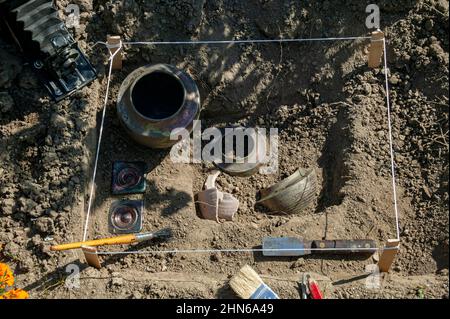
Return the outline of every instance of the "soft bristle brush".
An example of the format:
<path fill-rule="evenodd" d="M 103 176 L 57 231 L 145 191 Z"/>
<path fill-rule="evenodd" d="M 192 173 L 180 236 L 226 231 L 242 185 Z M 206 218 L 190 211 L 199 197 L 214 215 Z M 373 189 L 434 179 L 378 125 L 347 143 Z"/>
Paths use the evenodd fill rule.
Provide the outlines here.
<path fill-rule="evenodd" d="M 230 286 L 237 295 L 243 299 L 279 299 L 276 293 L 268 286 L 264 283 L 260 277 L 249 265 L 245 265 L 240 269 L 238 273 L 231 278 L 230 282 Z"/>

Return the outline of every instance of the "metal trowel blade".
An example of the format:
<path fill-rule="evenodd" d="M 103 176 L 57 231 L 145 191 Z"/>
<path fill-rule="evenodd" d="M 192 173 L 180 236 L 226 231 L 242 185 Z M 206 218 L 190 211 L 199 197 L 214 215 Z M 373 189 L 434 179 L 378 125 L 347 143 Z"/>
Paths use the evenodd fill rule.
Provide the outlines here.
<path fill-rule="evenodd" d="M 311 253 L 309 247 L 302 241 L 297 238 L 293 237 L 264 237 L 262 246 L 263 250 L 263 256 L 301 256 L 306 255 Z"/>

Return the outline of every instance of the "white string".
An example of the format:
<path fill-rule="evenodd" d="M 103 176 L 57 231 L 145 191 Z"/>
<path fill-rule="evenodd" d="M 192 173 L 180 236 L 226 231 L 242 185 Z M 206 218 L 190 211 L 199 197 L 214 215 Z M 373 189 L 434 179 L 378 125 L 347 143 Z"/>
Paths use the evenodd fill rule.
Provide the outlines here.
<path fill-rule="evenodd" d="M 123 44 L 123 43 L 120 39 L 119 43 L 113 44 L 101 41 L 98 41 L 91 46 L 90 48 L 92 49 L 93 48 L 99 44 L 101 44 L 108 48 L 122 48 Z M 114 57 L 116 53 L 115 51 L 114 55 Z M 111 57 L 111 54 L 110 55 Z"/>
<path fill-rule="evenodd" d="M 235 252 L 239 253 L 250 252 L 270 252 L 296 251 L 300 252 L 305 251 L 326 251 L 333 252 L 345 251 L 352 252 L 352 248 L 282 248 L 272 249 L 256 248 L 252 249 L 238 248 L 232 249 L 184 249 L 162 250 L 150 250 L 116 251 L 106 251 L 90 252 L 91 254 L 104 255 L 110 255 L 133 254 L 146 254 L 169 253 L 218 253 Z M 353 251 L 368 252 L 374 252 L 388 250 L 396 250 L 400 247 L 398 245 L 394 247 L 387 247 L 379 248 L 381 247 L 369 248 L 354 248 Z"/>
<path fill-rule="evenodd" d="M 101 122 L 97 144 L 96 153 L 94 164 L 93 174 L 91 184 L 90 192 L 89 196 L 88 207 L 86 215 L 86 219 L 84 228 L 83 239 L 82 241 L 86 241 L 87 237 L 88 226 L 93 199 L 97 169 L 101 143 L 103 130 L 106 111 L 106 105 L 107 107 L 110 85 L 110 81 L 112 70 L 113 60 L 116 54 L 117 54 L 121 51 L 122 43 L 120 40 L 119 45 L 119 49 L 114 52 L 114 55 L 109 51 L 110 56 L 109 60 L 110 60 L 108 76 L 103 108 Z"/>
<path fill-rule="evenodd" d="M 140 41 L 134 42 L 123 42 L 121 41 L 117 44 L 112 45 L 105 42 L 98 41 L 91 47 L 95 47 L 98 43 L 104 45 L 108 48 L 118 48 L 114 54 L 110 54 L 110 62 L 105 96 L 101 123 L 97 145 L 92 182 L 90 192 L 83 237 L 83 241 L 86 241 L 88 226 L 92 204 L 100 148 L 109 93 L 113 59 L 120 52 L 123 45 L 174 45 L 217 44 L 261 43 L 305 42 L 310 41 L 326 41 L 345 40 L 372 39 L 368 36 L 363 37 L 346 37 L 316 38 L 300 39 L 301 38 L 288 39 L 230 40 L 194 41 L 154 41 L 144 42 Z M 157 250 L 135 251 L 120 251 L 116 252 L 110 251 L 103 251 L 95 253 L 101 255 L 128 254 L 176 253 L 203 253 L 226 252 L 238 252 L 285 251 L 303 251 L 326 250 L 330 251 L 349 250 L 348 248 L 312 248 L 308 249 L 201 249 L 179 250 Z M 378 41 L 383 41 L 386 90 L 386 98 L 388 118 L 388 130 L 391 161 L 391 168 L 396 225 L 397 239 L 400 238 L 395 176 L 395 169 L 392 137 L 390 107 L 389 90 L 387 70 L 386 45 L 385 37 Z M 358 248 L 358 250 L 378 251 L 382 248 Z M 384 247 L 383 250 L 391 250 L 398 249 L 398 246 L 394 247 Z"/>
<path fill-rule="evenodd" d="M 341 37 L 319 38 L 291 38 L 283 39 L 285 38 L 275 39 L 259 39 L 237 40 L 211 40 L 189 41 L 145 41 L 123 42 L 124 45 L 183 45 L 222 44 L 238 44 L 261 43 L 275 43 L 298 42 L 327 41 L 347 40 L 370 39 L 370 36 L 359 36 L 354 37 Z"/>
<path fill-rule="evenodd" d="M 387 106 L 388 128 L 389 144 L 390 151 L 391 171 L 392 178 L 393 196 L 395 216 L 396 230 L 397 240 L 401 240 L 400 239 L 399 216 L 398 209 L 396 187 L 395 166 L 393 146 L 392 129 L 391 123 L 390 100 L 389 88 L 388 77 L 387 58 L 386 41 L 384 37 L 383 38 L 384 61 L 385 77 L 386 104 Z"/>

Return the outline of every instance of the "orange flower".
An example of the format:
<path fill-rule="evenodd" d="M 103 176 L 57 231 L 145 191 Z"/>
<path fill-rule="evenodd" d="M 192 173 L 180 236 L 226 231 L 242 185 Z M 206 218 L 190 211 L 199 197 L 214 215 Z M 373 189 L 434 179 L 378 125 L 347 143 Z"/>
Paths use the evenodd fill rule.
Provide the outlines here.
<path fill-rule="evenodd" d="M 0 263 L 0 289 L 4 288 L 7 286 L 12 286 L 14 283 L 14 278 L 12 273 L 10 269 L 6 264 Z"/>
<path fill-rule="evenodd" d="M 0 299 L 28 299 L 29 296 L 27 292 L 21 289 L 14 289 L 7 292 L 2 295 L 0 295 Z"/>

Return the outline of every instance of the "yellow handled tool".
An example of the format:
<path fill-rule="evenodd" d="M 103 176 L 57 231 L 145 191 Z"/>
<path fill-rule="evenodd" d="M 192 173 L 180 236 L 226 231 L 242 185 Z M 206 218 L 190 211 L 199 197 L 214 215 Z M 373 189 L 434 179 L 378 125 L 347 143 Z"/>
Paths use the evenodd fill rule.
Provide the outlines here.
<path fill-rule="evenodd" d="M 128 244 L 136 242 L 140 242 L 157 238 L 168 238 L 172 236 L 171 228 L 166 228 L 161 230 L 154 232 L 135 234 L 123 235 L 109 238 L 105 238 L 93 240 L 64 244 L 52 246 L 51 245 L 50 250 L 54 251 L 58 251 L 74 249 L 80 248 L 83 246 L 100 246 L 107 245 Z"/>

